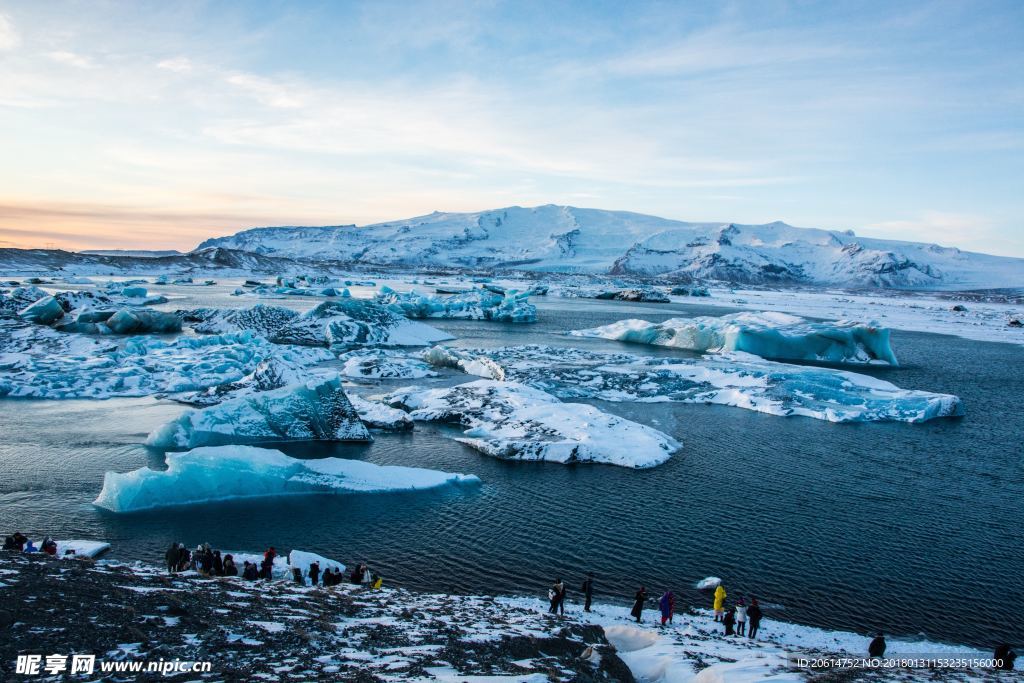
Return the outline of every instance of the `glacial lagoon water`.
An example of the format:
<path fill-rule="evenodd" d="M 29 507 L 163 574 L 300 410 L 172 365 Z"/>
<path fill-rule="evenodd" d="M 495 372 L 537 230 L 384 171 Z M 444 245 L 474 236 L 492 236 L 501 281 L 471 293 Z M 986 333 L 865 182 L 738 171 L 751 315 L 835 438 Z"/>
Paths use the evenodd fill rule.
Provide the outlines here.
<path fill-rule="evenodd" d="M 372 445 L 292 444 L 278 448 L 296 457 L 336 456 L 478 474 L 483 485 L 411 494 L 320 496 L 225 503 L 128 515 L 113 515 L 92 507 L 106 470 L 126 471 L 145 465 L 160 467 L 164 456 L 140 445 L 150 430 L 186 408 L 156 399 L 0 402 L 0 530 L 109 540 L 114 558 L 158 563 L 172 539 L 230 549 L 302 548 L 347 562 L 366 561 L 391 583 L 426 590 L 543 595 L 555 576 L 575 587 L 593 570 L 600 599 L 625 599 L 642 583 L 653 593 L 671 587 L 683 604 L 708 606 L 708 598 L 691 587 L 704 575 L 722 576 L 731 596 L 758 595 L 770 616 L 829 628 L 900 635 L 989 647 L 998 641 L 1019 639 L 1024 595 L 1024 417 L 1019 405 L 1024 387 L 1023 348 L 897 330 L 892 336 L 901 367 L 864 369 L 903 387 L 958 394 L 966 403 L 967 417 L 919 424 L 832 424 L 807 418 L 783 418 L 720 406 L 594 402 L 604 410 L 665 430 L 684 444 L 667 464 L 651 470 L 497 461 L 450 440 L 448 426 L 420 425 L 410 434 L 380 434 Z M 653 305 L 540 298 L 537 325 L 514 325 L 461 321 L 430 321 L 459 338 L 453 344 L 467 346 L 543 343 L 664 356 L 686 352 L 563 337 L 560 332 L 637 316 L 656 321 L 675 315 L 722 314 L 700 305 Z M 252 304 L 217 288 L 158 288 L 181 296 L 163 308 Z M 358 387 L 369 394 L 412 383 L 400 381 Z M 285 304 L 305 309 L 315 302 L 289 299 Z"/>

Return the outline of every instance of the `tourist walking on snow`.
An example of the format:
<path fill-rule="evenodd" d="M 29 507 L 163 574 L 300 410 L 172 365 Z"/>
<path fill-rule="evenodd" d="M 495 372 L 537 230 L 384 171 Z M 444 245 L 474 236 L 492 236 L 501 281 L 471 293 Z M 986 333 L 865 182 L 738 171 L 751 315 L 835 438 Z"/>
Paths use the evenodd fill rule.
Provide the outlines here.
<path fill-rule="evenodd" d="M 314 586 L 318 585 L 318 582 L 320 574 L 320 570 L 319 563 L 314 561 L 310 566 L 308 571 L 311 585 Z"/>
<path fill-rule="evenodd" d="M 587 577 L 584 581 L 581 589 L 584 595 L 584 612 L 590 612 L 591 608 L 593 589 L 593 573 L 588 573 Z"/>
<path fill-rule="evenodd" d="M 746 622 L 748 617 L 746 604 L 743 598 L 740 598 L 735 608 L 736 628 L 737 635 L 741 636 L 745 636 Z"/>
<path fill-rule="evenodd" d="M 235 565 L 233 557 L 231 554 L 226 554 L 223 559 L 223 575 L 229 577 L 238 576 L 238 571 L 237 566 Z"/>
<path fill-rule="evenodd" d="M 664 626 L 666 622 L 671 623 L 673 618 L 675 600 L 672 591 L 666 590 L 659 600 L 659 606 L 661 614 L 661 624 Z"/>
<path fill-rule="evenodd" d="M 870 643 L 868 649 L 868 653 L 871 658 L 883 658 L 886 650 L 886 642 L 884 638 L 884 634 L 882 632 L 878 632 L 875 638 Z"/>
<path fill-rule="evenodd" d="M 179 546 L 177 542 L 174 542 L 166 552 L 165 557 L 167 567 L 169 574 L 174 574 L 177 570 L 179 559 Z"/>
<path fill-rule="evenodd" d="M 646 599 L 646 591 L 642 585 L 635 595 L 635 599 L 633 607 L 630 614 L 635 618 L 637 623 L 641 623 L 642 613 Z"/>
<path fill-rule="evenodd" d="M 762 616 L 762 612 L 759 605 L 756 597 L 751 597 L 751 603 L 747 611 L 747 615 L 749 624 L 748 637 L 750 639 L 755 639 Z"/>
<path fill-rule="evenodd" d="M 724 605 L 727 594 L 723 586 L 719 584 L 715 591 L 713 607 L 714 609 L 715 621 L 721 621 L 724 613 Z"/>
<path fill-rule="evenodd" d="M 728 609 L 723 618 L 724 627 L 726 636 L 734 635 L 734 627 L 736 619 L 734 609 Z"/>
<path fill-rule="evenodd" d="M 559 577 L 549 590 L 548 594 L 550 603 L 549 613 L 555 614 L 560 613 L 564 615 L 564 609 L 565 585 Z"/>
<path fill-rule="evenodd" d="M 275 548 L 271 546 L 265 553 L 261 566 L 260 577 L 268 580 L 272 580 L 273 565 L 277 555 Z"/>

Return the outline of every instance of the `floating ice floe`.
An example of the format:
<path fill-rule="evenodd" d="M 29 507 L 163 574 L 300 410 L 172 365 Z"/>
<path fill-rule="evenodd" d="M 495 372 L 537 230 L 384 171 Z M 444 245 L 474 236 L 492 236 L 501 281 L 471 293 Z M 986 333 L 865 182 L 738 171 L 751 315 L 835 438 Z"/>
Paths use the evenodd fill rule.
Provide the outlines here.
<path fill-rule="evenodd" d="M 212 386 L 200 391 L 171 397 L 176 401 L 192 405 L 207 406 L 218 404 L 224 401 L 284 387 L 309 381 L 316 372 L 300 364 L 282 358 L 272 357 L 258 363 L 252 372 L 238 380 Z"/>
<path fill-rule="evenodd" d="M 191 449 L 196 447 L 288 440 L 370 441 L 370 436 L 344 391 L 339 377 L 335 375 L 300 384 L 230 399 L 216 405 L 196 410 L 189 410 L 173 420 L 158 427 L 147 438 L 146 445 L 162 449 Z"/>
<path fill-rule="evenodd" d="M 335 458 L 316 460 L 301 460 L 289 457 L 278 451 L 245 446 L 204 447 L 167 456 L 167 471 L 144 468 L 125 473 L 106 472 L 102 490 L 94 503 L 97 507 L 120 513 L 237 499 L 306 494 L 332 494 L 407 491 L 429 489 L 451 484 L 478 483 L 478 477 L 410 467 L 382 466 L 360 461 Z"/>
<path fill-rule="evenodd" d="M 410 320 L 377 303 L 365 300 L 344 299 L 339 301 L 324 302 L 285 324 L 269 338 L 275 343 L 319 346 L 350 345 L 425 346 L 453 337 L 426 324 Z"/>
<path fill-rule="evenodd" d="M 376 300 L 408 318 L 450 318 L 515 322 L 536 322 L 536 307 L 528 301 L 531 291 L 521 292 L 491 286 L 457 293 L 447 296 L 436 296 L 415 292 L 399 292 L 384 286 Z"/>
<path fill-rule="evenodd" d="M 890 331 L 874 323 L 864 324 L 851 322 L 813 323 L 796 316 L 774 312 L 749 313 L 745 312 L 716 317 L 674 318 L 659 323 L 630 319 L 595 328 L 570 331 L 571 336 L 600 338 L 685 349 L 700 352 L 724 352 L 741 351 L 767 358 L 862 363 L 877 361 L 898 365 L 890 343 Z"/>
<path fill-rule="evenodd" d="M 782 416 L 799 415 L 835 422 L 881 421 L 919 422 L 942 417 L 956 417 L 965 414 L 961 400 L 953 395 L 902 389 L 889 382 L 866 375 L 836 369 L 802 366 L 769 361 L 747 353 L 712 355 L 696 359 L 655 358 L 542 346 L 515 346 L 492 349 L 460 349 L 460 354 L 483 356 L 503 367 L 507 380 L 525 383 L 565 399 L 597 399 L 615 401 L 706 403 L 726 405 Z"/>
<path fill-rule="evenodd" d="M 695 588 L 698 590 L 710 590 L 716 588 L 722 583 L 722 579 L 714 576 L 709 576 L 695 583 Z"/>
<path fill-rule="evenodd" d="M 414 426 L 413 421 L 406 412 L 386 405 L 380 402 L 368 400 L 354 394 L 348 397 L 357 411 L 360 418 L 366 426 L 370 428 L 391 431 L 405 431 L 412 430 Z"/>
<path fill-rule="evenodd" d="M 295 347 L 272 344 L 252 332 L 181 338 L 171 341 L 149 337 L 131 337 L 119 345 L 80 335 L 59 333 L 47 327 L 0 320 L 0 372 L 0 396 L 59 399 L 64 398 L 101 398 L 194 392 L 242 379 L 254 371 L 261 362 L 274 359 L 297 366 L 306 366 L 335 358 L 327 349 Z"/>
<path fill-rule="evenodd" d="M 596 462 L 638 468 L 653 467 L 666 461 L 681 446 L 674 439 L 652 428 L 605 413 L 588 404 L 563 403 L 548 393 L 517 383 L 480 380 L 454 387 L 428 390 L 406 389 L 389 394 L 387 401 L 392 405 L 409 411 L 413 420 L 455 423 L 468 428 L 458 440 L 488 455 L 505 459 L 540 460 L 564 463 Z"/>
<path fill-rule="evenodd" d="M 68 559 L 83 557 L 93 559 L 109 550 L 111 546 L 108 542 L 89 540 L 74 539 L 72 540 L 57 540 L 57 557 Z"/>
<path fill-rule="evenodd" d="M 505 380 L 505 371 L 498 363 L 484 355 L 464 352 L 458 349 L 439 346 L 435 346 L 422 352 L 421 357 L 428 363 L 436 367 L 446 367 L 456 369 L 469 374 L 496 380 Z"/>
<path fill-rule="evenodd" d="M 202 334 L 220 334 L 250 330 L 269 338 L 287 324 L 299 316 L 297 312 L 287 308 L 258 304 L 252 307 L 237 309 L 203 308 L 181 312 L 186 322 L 190 323 L 195 332 Z"/>
<path fill-rule="evenodd" d="M 421 360 L 409 357 L 399 352 L 382 349 L 368 349 L 351 351 L 340 355 L 339 359 L 343 364 L 341 373 L 347 377 L 358 378 L 381 379 L 415 379 L 436 376 L 436 372 L 431 369 L 431 365 Z"/>

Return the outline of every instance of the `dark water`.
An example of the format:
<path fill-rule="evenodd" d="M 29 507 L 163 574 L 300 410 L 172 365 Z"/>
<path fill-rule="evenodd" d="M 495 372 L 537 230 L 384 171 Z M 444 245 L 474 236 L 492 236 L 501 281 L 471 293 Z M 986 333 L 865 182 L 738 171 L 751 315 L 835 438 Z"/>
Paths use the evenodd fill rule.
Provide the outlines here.
<path fill-rule="evenodd" d="M 689 604 L 708 605 L 691 584 L 707 575 L 722 576 L 732 597 L 750 593 L 775 606 L 768 615 L 829 628 L 890 633 L 988 647 L 999 640 L 1020 641 L 1024 588 L 1024 420 L 1021 408 L 1024 385 L 1021 347 L 894 331 L 894 344 L 903 366 L 868 370 L 903 387 L 959 394 L 967 404 L 967 417 L 918 425 L 888 424 L 836 425 L 805 418 L 781 418 L 729 407 L 669 404 L 594 404 L 675 435 L 684 447 L 671 461 L 652 470 L 497 461 L 450 440 L 443 426 L 419 425 L 413 434 L 380 435 L 372 445 L 296 444 L 282 449 L 298 457 L 338 456 L 478 474 L 483 486 L 420 493 L 295 498 L 218 504 L 125 516 L 109 514 L 91 507 L 106 469 L 124 471 L 148 464 L 159 466 L 163 457 L 139 445 L 149 430 L 184 408 L 150 399 L 0 403 L 0 529 L 109 540 L 115 557 L 159 562 L 172 539 L 235 549 L 303 548 L 348 562 L 366 560 L 392 583 L 428 590 L 542 594 L 557 575 L 574 588 L 591 569 L 603 599 L 628 597 L 640 582 L 655 592 L 669 586 Z M 674 352 L 607 342 L 567 339 L 556 333 L 633 316 L 659 320 L 674 314 L 709 314 L 701 308 L 554 299 L 541 305 L 542 322 L 532 326 L 439 321 L 466 346 L 531 343 L 574 344 L 666 356 Z"/>

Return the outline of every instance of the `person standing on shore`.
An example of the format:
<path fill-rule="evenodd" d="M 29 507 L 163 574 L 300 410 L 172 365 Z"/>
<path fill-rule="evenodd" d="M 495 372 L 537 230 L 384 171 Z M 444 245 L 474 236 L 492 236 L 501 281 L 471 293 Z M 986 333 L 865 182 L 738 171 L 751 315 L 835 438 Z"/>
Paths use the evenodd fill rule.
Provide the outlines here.
<path fill-rule="evenodd" d="M 320 568 L 318 562 L 314 561 L 314 562 L 310 564 L 308 571 L 309 576 L 311 585 L 314 586 L 318 585 L 318 582 L 320 574 Z"/>
<path fill-rule="evenodd" d="M 734 610 L 732 609 L 727 610 L 723 618 L 723 622 L 726 636 L 730 636 L 734 635 L 734 627 L 736 619 Z"/>
<path fill-rule="evenodd" d="M 887 647 L 883 632 L 878 632 L 875 638 L 870 643 L 868 649 L 868 653 L 871 658 L 883 658 Z"/>
<path fill-rule="evenodd" d="M 635 601 L 630 615 L 635 618 L 637 623 L 641 623 L 642 613 L 646 599 L 646 590 L 642 585 L 635 595 Z"/>
<path fill-rule="evenodd" d="M 746 635 L 746 625 L 748 614 L 746 604 L 743 598 L 740 598 L 735 608 L 736 628 L 737 635 L 741 636 L 741 637 Z"/>
<path fill-rule="evenodd" d="M 581 589 L 584 595 L 584 612 L 590 612 L 591 608 L 593 589 L 593 573 L 588 573 L 587 577 L 584 581 Z"/>
<path fill-rule="evenodd" d="M 558 577 L 549 590 L 548 594 L 550 602 L 550 606 L 549 613 L 554 614 L 560 613 L 564 615 L 564 606 L 565 586 L 561 579 Z"/>
<path fill-rule="evenodd" d="M 165 556 L 168 572 L 169 574 L 173 574 L 177 571 L 179 556 L 179 547 L 177 542 L 174 542 L 166 552 Z"/>
<path fill-rule="evenodd" d="M 757 598 L 752 596 L 750 606 L 747 611 L 747 615 L 749 624 L 748 637 L 750 639 L 755 639 L 762 616 L 762 612 L 759 605 Z"/>
<path fill-rule="evenodd" d="M 715 621 L 722 621 L 724 612 L 724 605 L 727 594 L 722 584 L 719 584 L 715 590 L 713 607 L 714 609 Z"/>
<path fill-rule="evenodd" d="M 661 623 L 663 627 L 667 623 L 665 622 L 671 623 L 673 618 L 674 606 L 675 602 L 674 595 L 670 590 L 666 590 L 659 600 L 659 606 L 661 613 Z"/>

